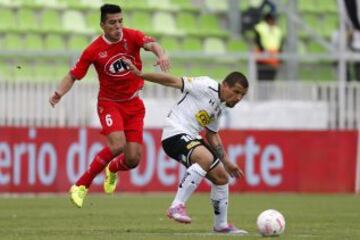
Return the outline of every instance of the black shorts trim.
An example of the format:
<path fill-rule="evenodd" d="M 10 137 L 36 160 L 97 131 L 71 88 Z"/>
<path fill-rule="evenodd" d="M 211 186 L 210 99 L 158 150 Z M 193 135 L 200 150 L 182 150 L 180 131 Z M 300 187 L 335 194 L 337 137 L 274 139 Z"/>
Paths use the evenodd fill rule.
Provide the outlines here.
<path fill-rule="evenodd" d="M 205 142 L 202 138 L 194 138 L 186 134 L 178 134 L 163 140 L 162 142 L 162 146 L 166 154 L 177 161 L 182 164 L 187 168 L 191 166 L 192 162 L 190 161 L 191 155 L 194 149 L 199 146 L 204 146 L 210 151 L 213 156 L 213 162 L 210 168 L 210 170 L 217 166 L 220 161 L 216 156 L 216 155 L 212 150 Z"/>

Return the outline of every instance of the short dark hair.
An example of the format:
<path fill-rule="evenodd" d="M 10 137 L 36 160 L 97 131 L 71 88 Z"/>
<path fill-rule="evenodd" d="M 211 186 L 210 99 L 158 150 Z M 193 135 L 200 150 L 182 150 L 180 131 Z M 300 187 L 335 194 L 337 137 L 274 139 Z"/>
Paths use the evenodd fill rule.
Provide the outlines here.
<path fill-rule="evenodd" d="M 112 14 L 121 13 L 122 11 L 122 10 L 119 5 L 111 4 L 103 4 L 100 9 L 101 14 L 100 18 L 101 22 L 103 22 L 104 23 L 106 19 L 106 15 L 108 14 Z"/>
<path fill-rule="evenodd" d="M 232 87 L 237 83 L 238 83 L 243 87 L 246 89 L 249 87 L 249 84 L 247 79 L 245 75 L 239 72 L 231 72 L 229 75 L 228 74 L 224 80 L 224 81 L 228 86 Z"/>

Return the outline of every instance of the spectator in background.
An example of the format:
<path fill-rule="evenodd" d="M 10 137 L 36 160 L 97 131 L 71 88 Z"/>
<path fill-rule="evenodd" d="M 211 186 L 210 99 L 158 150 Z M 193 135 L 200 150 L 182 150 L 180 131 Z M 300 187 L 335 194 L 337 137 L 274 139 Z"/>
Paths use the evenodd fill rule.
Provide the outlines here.
<path fill-rule="evenodd" d="M 360 0 L 344 0 L 345 10 L 345 15 L 347 18 L 347 24 L 349 28 L 350 31 L 349 44 L 351 50 L 357 53 L 360 53 Z M 360 61 L 358 61 L 360 60 L 354 61 L 353 66 L 354 78 L 358 81 L 360 81 Z"/>
<path fill-rule="evenodd" d="M 141 157 L 143 130 L 143 121 L 145 113 L 144 105 L 139 93 L 143 86 L 144 80 L 128 71 L 121 58 L 125 57 L 131 59 L 138 68 L 142 69 L 142 62 L 140 56 L 140 48 L 153 52 L 156 57 L 155 65 L 159 65 L 161 70 L 165 71 L 169 70 L 169 60 L 161 46 L 152 38 L 137 30 L 123 27 L 123 17 L 121 8 L 117 5 L 111 4 L 104 4 L 100 9 L 100 25 L 103 30 L 103 34 L 97 37 L 83 52 L 76 64 L 64 78 L 49 99 L 50 104 L 54 107 L 73 86 L 76 81 L 81 79 L 85 76 L 90 65 L 93 64 L 97 72 L 100 86 L 98 97 L 98 114 L 102 127 L 101 133 L 107 137 L 107 144 L 94 158 L 89 167 L 70 189 L 70 200 L 78 207 L 82 207 L 87 192 L 94 178 L 107 166 L 110 161 L 116 161 L 119 170 L 126 171 L 135 168 L 138 164 Z M 113 191 L 105 188 L 105 193 Z"/>
<path fill-rule="evenodd" d="M 277 55 L 281 51 L 283 43 L 283 34 L 281 28 L 277 25 L 276 16 L 273 14 L 269 13 L 264 16 L 264 20 L 257 24 L 254 30 L 255 36 L 254 43 L 255 41 L 256 52 L 269 55 L 267 56 L 262 56 L 257 59 L 257 70 L 258 80 L 274 80 L 279 67 L 281 62 Z"/>
<path fill-rule="evenodd" d="M 262 16 L 268 13 L 275 15 L 277 14 L 276 5 L 270 0 L 251 0 L 250 3 L 249 8 L 245 10 L 245 11 L 241 13 L 241 32 L 244 37 L 247 38 L 248 33 L 253 31 L 254 28 L 256 24 L 260 21 Z"/>

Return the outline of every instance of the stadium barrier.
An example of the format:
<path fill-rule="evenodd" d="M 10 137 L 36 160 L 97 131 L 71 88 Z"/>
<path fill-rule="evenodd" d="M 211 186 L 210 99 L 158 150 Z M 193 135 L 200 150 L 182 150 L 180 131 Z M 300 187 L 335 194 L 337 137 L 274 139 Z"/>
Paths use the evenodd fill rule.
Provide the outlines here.
<path fill-rule="evenodd" d="M 356 166 L 358 131 L 254 131 L 225 130 L 221 132 L 225 148 L 231 161 L 237 162 L 245 172 L 245 178 L 239 181 L 231 180 L 230 185 L 231 192 L 332 192 L 351 193 L 355 191 L 355 182 L 358 177 L 356 171 Z M 86 169 L 89 163 L 104 144 L 104 138 L 99 135 L 99 129 L 87 128 L 22 128 L 0 127 L 0 193 L 23 193 L 66 192 L 69 188 Z M 144 133 L 144 146 L 143 157 L 139 167 L 129 172 L 121 172 L 118 191 L 135 192 L 166 191 L 174 191 L 184 171 L 184 167 L 165 156 L 160 144 L 161 129 L 146 129 Z M 102 192 L 103 175 L 99 175 L 94 181 L 91 192 Z M 209 191 L 209 184 L 205 181 L 199 186 L 199 191 Z"/>
<path fill-rule="evenodd" d="M 97 122 L 95 105 L 97 96 L 98 85 L 84 82 L 75 84 L 73 88 L 53 110 L 47 101 L 56 85 L 51 83 L 0 82 L 0 126 L 17 126 L 58 127 L 71 126 L 75 127 L 82 126 L 94 126 Z M 307 123 L 295 125 L 284 124 L 285 129 L 293 127 L 299 128 L 342 129 L 360 129 L 360 84 L 346 84 L 343 102 L 339 100 L 339 95 L 340 88 L 338 84 L 333 82 L 327 83 L 318 83 L 287 81 L 268 82 L 258 82 L 251 91 L 255 93 L 246 97 L 245 102 L 250 103 L 249 111 L 256 111 L 256 106 L 265 106 L 268 111 L 272 107 L 274 113 L 277 109 L 285 108 L 287 104 L 289 110 L 303 109 L 303 115 L 308 114 L 309 106 L 315 107 L 309 111 L 321 122 L 308 127 Z M 157 107 L 161 109 L 161 104 L 175 101 L 179 96 L 179 92 L 173 89 L 154 84 L 149 84 L 144 87 L 142 95 L 146 102 L 150 102 L 156 99 Z M 259 126 L 248 124 L 231 124 L 224 127 L 247 128 L 253 128 Z M 279 115 L 279 120 L 285 121 L 284 117 L 289 116 L 289 112 Z M 147 109 L 147 119 L 154 113 L 153 109 Z M 273 127 L 265 124 L 260 128 Z M 244 106 L 240 103 L 236 108 Z M 282 128 L 278 123 L 275 127 Z M 277 102 L 277 105 L 272 104 Z"/>

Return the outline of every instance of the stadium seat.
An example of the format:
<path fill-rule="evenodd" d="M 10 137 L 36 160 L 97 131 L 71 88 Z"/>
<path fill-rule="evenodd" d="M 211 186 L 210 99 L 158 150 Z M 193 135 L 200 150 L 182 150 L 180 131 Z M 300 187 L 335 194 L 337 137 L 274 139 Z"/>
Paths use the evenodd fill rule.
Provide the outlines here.
<path fill-rule="evenodd" d="M 195 15 L 191 13 L 185 12 L 179 12 L 177 15 L 177 21 L 176 19 L 177 27 L 188 34 L 194 34 L 198 33 L 197 21 Z"/>
<path fill-rule="evenodd" d="M 174 11 L 178 9 L 176 6 L 171 4 L 169 0 L 147 0 L 148 3 L 146 4 L 150 7 L 149 8 L 156 10 Z"/>
<path fill-rule="evenodd" d="M 184 39 L 181 46 L 184 51 L 201 52 L 203 51 L 203 48 L 201 40 L 198 38 L 188 37 Z"/>
<path fill-rule="evenodd" d="M 34 66 L 34 76 L 33 81 L 40 82 L 51 82 L 55 83 L 58 82 L 66 75 L 70 68 L 67 59 L 63 58 L 60 57 L 55 59 L 54 58 L 50 58 L 44 57 L 46 58 L 41 58 L 37 60 Z"/>
<path fill-rule="evenodd" d="M 30 82 L 33 80 L 34 74 L 34 64 L 35 66 L 34 59 L 31 57 L 17 57 L 12 60 L 13 71 L 13 79 L 16 81 L 26 82 Z"/>
<path fill-rule="evenodd" d="M 132 18 L 131 23 L 129 26 L 130 27 L 138 29 L 140 29 L 145 32 L 151 32 L 152 30 L 152 18 L 150 13 L 148 12 L 135 12 L 132 14 Z"/>
<path fill-rule="evenodd" d="M 25 45 L 24 43 L 25 50 L 30 51 L 42 51 L 44 48 L 43 40 L 41 35 L 37 34 L 27 34 L 25 40 Z"/>
<path fill-rule="evenodd" d="M 335 0 L 317 0 L 317 4 L 319 11 L 326 14 L 330 13 L 331 14 L 337 13 L 338 11 L 337 1 Z"/>
<path fill-rule="evenodd" d="M 199 9 L 195 7 L 192 3 L 192 1 L 176 0 L 170 0 L 172 5 L 173 5 L 180 9 L 180 12 L 185 12 L 183 11 L 192 12 L 199 12 Z"/>
<path fill-rule="evenodd" d="M 83 34 L 93 33 L 94 31 L 88 28 L 87 28 L 85 20 L 83 14 L 79 11 L 72 10 L 68 10 L 64 12 L 62 18 L 62 25 L 64 29 L 65 30 L 70 32 L 79 33 L 85 33 Z"/>
<path fill-rule="evenodd" d="M 61 17 L 58 11 L 56 10 L 47 10 L 42 13 L 41 21 L 40 22 L 40 26 L 42 30 L 48 33 L 61 33 L 65 31 L 62 28 L 62 24 Z"/>
<path fill-rule="evenodd" d="M 6 33 L 11 31 L 12 32 L 18 30 L 18 27 L 17 27 L 15 14 L 13 10 L 0 7 L 0 23 L 1 21 L 0 28 L 0 32 L 4 32 Z"/>
<path fill-rule="evenodd" d="M 225 12 L 229 10 L 229 8 L 228 1 L 210 0 L 206 0 L 205 3 L 206 8 L 211 11 L 214 12 Z"/>
<path fill-rule="evenodd" d="M 176 28 L 176 25 L 175 20 L 172 14 L 167 12 L 156 12 L 153 17 L 152 20 L 153 20 L 152 27 L 155 32 L 169 35 L 178 36 L 183 35 L 182 31 Z"/>
<path fill-rule="evenodd" d="M 94 11 L 89 11 L 85 16 L 85 18 L 86 24 L 88 28 L 93 30 L 93 31 L 97 32 L 101 31 L 100 24 L 100 16 L 99 11 L 96 11 L 92 10 Z"/>
<path fill-rule="evenodd" d="M 323 15 L 323 22 L 322 26 L 319 30 L 323 37 L 328 38 L 330 38 L 333 32 L 338 30 L 340 26 L 339 22 L 339 18 L 337 14 L 328 13 Z"/>
<path fill-rule="evenodd" d="M 21 2 L 16 1 L 12 0 L 0 0 L 0 10 L 2 7 L 9 8 L 18 8 L 22 5 Z"/>
<path fill-rule="evenodd" d="M 69 37 L 68 44 L 68 49 L 72 51 L 82 51 L 89 43 L 87 37 L 79 35 L 72 35 Z"/>
<path fill-rule="evenodd" d="M 165 36 L 161 38 L 161 46 L 166 50 L 164 51 L 171 52 L 177 52 L 181 51 L 181 47 L 177 39 L 173 37 Z"/>
<path fill-rule="evenodd" d="M 1 47 L 4 50 L 12 50 L 14 51 L 19 50 L 17 51 L 23 50 L 24 45 L 23 38 L 20 34 L 9 33 L 5 35 L 2 42 L 3 43 Z"/>
<path fill-rule="evenodd" d="M 49 51 L 63 51 L 66 49 L 66 45 L 64 40 L 62 36 L 57 34 L 48 34 L 45 39 L 44 46 L 45 49 Z"/>
<path fill-rule="evenodd" d="M 226 52 L 226 48 L 223 41 L 221 39 L 217 38 L 209 37 L 204 40 L 204 52 L 210 54 L 223 54 Z"/>
<path fill-rule="evenodd" d="M 82 1 L 64 0 L 60 0 L 62 4 L 65 4 L 67 10 L 71 9 L 72 10 L 80 10 L 78 11 L 86 10 L 92 7 L 93 5 L 93 3 L 92 2 L 96 3 L 97 1 L 86 1 L 90 4 L 84 4 L 84 2 Z"/>
<path fill-rule="evenodd" d="M 241 52 L 249 52 L 250 48 L 249 49 L 249 45 L 245 40 L 241 39 L 232 39 L 228 41 L 227 46 L 227 51 L 232 53 Z"/>
<path fill-rule="evenodd" d="M 306 49 L 308 53 L 314 53 L 319 54 L 328 52 L 327 51 L 327 50 L 324 46 L 319 43 L 314 41 L 310 41 L 307 45 Z"/>
<path fill-rule="evenodd" d="M 148 5 L 148 1 L 146 0 L 138 0 L 134 1 L 124 0 L 111 0 L 109 1 L 105 1 L 108 3 L 118 4 L 119 5 L 126 11 L 140 10 L 149 11 L 150 9 Z"/>
<path fill-rule="evenodd" d="M 215 15 L 211 14 L 203 14 L 199 16 L 198 23 L 199 21 L 198 28 L 198 32 L 205 36 L 228 37 L 228 33 L 221 28 L 217 18 Z"/>
<path fill-rule="evenodd" d="M 305 0 L 298 0 L 298 8 L 300 12 L 311 12 L 315 13 L 319 11 L 318 8 L 317 3 L 316 5 L 313 1 Z"/>
<path fill-rule="evenodd" d="M 18 12 L 18 17 L 17 15 L 19 25 L 18 25 L 21 31 L 32 32 L 39 31 L 39 25 L 35 11 L 25 8 L 24 9 L 20 9 Z"/>

